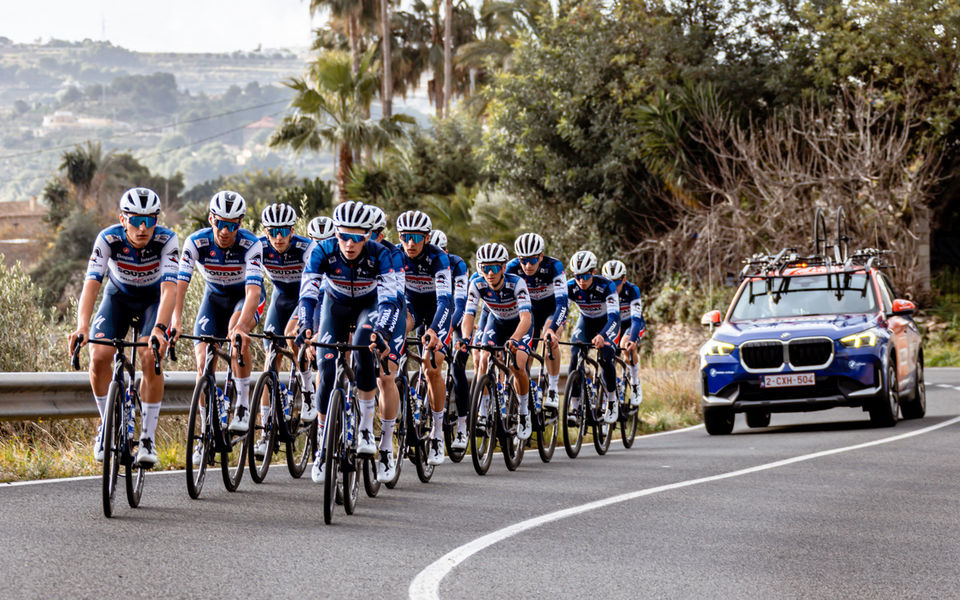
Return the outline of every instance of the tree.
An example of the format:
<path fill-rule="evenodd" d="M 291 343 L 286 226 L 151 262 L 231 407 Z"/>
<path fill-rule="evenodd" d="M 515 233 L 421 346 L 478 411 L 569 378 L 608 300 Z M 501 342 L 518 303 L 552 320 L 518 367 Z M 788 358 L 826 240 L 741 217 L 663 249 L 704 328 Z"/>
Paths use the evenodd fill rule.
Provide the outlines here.
<path fill-rule="evenodd" d="M 364 56 L 356 74 L 352 74 L 350 57 L 342 52 L 330 52 L 323 55 L 313 64 L 305 78 L 294 78 L 285 83 L 296 93 L 291 105 L 295 110 L 295 114 L 287 115 L 270 138 L 271 146 L 289 146 L 297 152 L 305 150 L 317 151 L 326 147 L 336 148 L 338 156 L 337 184 L 341 201 L 347 197 L 347 181 L 353 162 L 354 150 L 365 146 L 379 150 L 390 146 L 404 134 L 404 125 L 413 123 L 413 119 L 406 115 L 394 115 L 376 120 L 366 118 L 364 114 L 377 91 L 378 78 L 371 68 L 372 52 Z"/>

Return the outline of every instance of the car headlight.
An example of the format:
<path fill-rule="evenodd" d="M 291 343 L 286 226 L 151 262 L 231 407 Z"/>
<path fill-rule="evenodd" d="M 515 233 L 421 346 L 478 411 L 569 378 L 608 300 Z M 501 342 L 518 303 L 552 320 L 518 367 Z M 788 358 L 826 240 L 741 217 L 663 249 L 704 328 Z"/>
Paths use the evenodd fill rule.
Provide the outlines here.
<path fill-rule="evenodd" d="M 845 347 L 850 348 L 873 347 L 878 343 L 879 339 L 878 331 L 875 327 L 870 329 L 846 336 L 839 340 L 840 344 Z"/>
<path fill-rule="evenodd" d="M 730 355 L 735 350 L 736 345 L 720 341 L 715 339 L 710 339 L 704 347 L 704 354 L 708 356 L 721 356 Z"/>

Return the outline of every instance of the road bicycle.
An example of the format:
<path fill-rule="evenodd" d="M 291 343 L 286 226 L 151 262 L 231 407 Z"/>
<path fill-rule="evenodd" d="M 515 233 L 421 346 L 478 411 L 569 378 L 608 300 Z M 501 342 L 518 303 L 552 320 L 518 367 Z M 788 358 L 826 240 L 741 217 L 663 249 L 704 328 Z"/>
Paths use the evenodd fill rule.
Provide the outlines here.
<path fill-rule="evenodd" d="M 407 457 L 414 464 L 419 480 L 424 483 L 429 483 L 436 467 L 427 463 L 432 425 L 432 414 L 424 362 L 422 355 L 423 344 L 421 340 L 416 338 L 407 338 L 405 342 L 403 367 L 400 371 L 406 373 L 407 366 L 412 362 L 418 367 L 410 376 L 401 396 L 401 403 L 406 405 L 405 449 L 402 455 Z M 432 367 L 436 368 L 435 358 L 431 351 L 429 358 Z M 421 354 L 414 353 L 413 348 L 421 348 Z"/>
<path fill-rule="evenodd" d="M 469 348 L 488 352 L 488 371 L 476 379 L 471 399 L 470 412 L 468 418 L 469 445 L 474 468 L 478 475 L 485 475 L 489 470 L 495 445 L 499 442 L 507 470 L 515 471 L 522 461 L 525 443 L 516 436 L 519 421 L 517 396 L 512 385 L 512 378 L 508 366 L 498 357 L 499 353 L 506 352 L 512 365 L 516 366 L 515 356 L 507 350 L 505 346 L 481 345 L 465 345 Z M 483 396 L 488 396 L 488 401 L 484 403 Z"/>
<path fill-rule="evenodd" d="M 251 397 L 250 422 L 247 444 L 250 449 L 247 455 L 251 477 L 255 483 L 261 483 L 267 475 L 274 453 L 279 451 L 281 444 L 284 448 L 288 470 L 293 478 L 300 478 L 316 449 L 317 419 L 303 424 L 300 417 L 303 373 L 296 358 L 287 345 L 288 341 L 297 339 L 293 336 L 284 336 L 271 332 L 260 334 L 250 334 L 252 338 L 268 340 L 267 368 L 258 379 Z M 290 375 L 285 385 L 281 380 L 277 365 L 281 357 L 288 358 L 292 364 Z M 260 422 L 261 402 L 265 397 L 269 402 L 270 414 L 266 423 Z M 266 447 L 263 455 L 258 457 L 255 449 L 260 436 Z"/>
<path fill-rule="evenodd" d="M 577 458 L 588 426 L 592 429 L 594 447 L 599 455 L 604 455 L 608 451 L 615 425 L 605 423 L 603 419 L 606 409 L 602 400 L 603 383 L 599 363 L 589 356 L 589 351 L 594 349 L 593 343 L 583 342 L 560 342 L 560 344 L 580 348 L 575 366 L 568 374 L 563 405 L 560 417 L 562 423 L 564 448 L 569 458 Z M 575 403 L 571 402 L 574 398 L 579 400 Z"/>
<path fill-rule="evenodd" d="M 617 347 L 617 355 L 615 359 L 616 379 L 616 392 L 619 405 L 619 415 L 618 420 L 620 427 L 622 445 L 627 449 L 631 448 L 635 440 L 639 422 L 639 406 L 632 405 L 631 401 L 633 393 L 632 386 L 628 385 L 628 365 L 621 359 L 622 349 Z"/>
<path fill-rule="evenodd" d="M 161 374 L 158 340 L 152 339 L 150 343 L 133 341 L 129 342 L 122 339 L 88 339 L 88 343 L 115 347 L 113 373 L 107 396 L 107 401 L 102 426 L 101 442 L 103 449 L 102 478 L 102 500 L 104 516 L 109 518 L 113 516 L 115 491 L 120 469 L 123 465 L 126 496 L 131 508 L 139 507 L 145 480 L 145 468 L 136 461 L 136 454 L 139 438 L 136 434 L 142 423 L 138 417 L 141 413 L 141 403 L 139 393 L 140 381 L 135 370 L 136 350 L 129 359 L 124 351 L 128 348 L 152 347 L 154 354 L 154 368 L 157 375 Z M 72 352 L 71 362 L 75 371 L 80 369 L 79 352 L 85 337 L 80 334 Z M 139 338 L 139 333 L 135 328 L 134 339 Z"/>
<path fill-rule="evenodd" d="M 539 365 L 538 375 L 536 378 L 530 377 L 529 403 L 532 427 L 536 440 L 538 455 L 543 463 L 548 463 L 552 458 L 557 444 L 559 415 L 558 408 L 543 407 L 543 397 L 548 388 L 548 379 L 543 356 L 531 351 L 529 355 L 530 359 L 527 363 L 528 375 L 534 362 Z M 551 361 L 554 357 L 551 345 L 545 342 L 546 353 Z M 542 340 L 535 337 L 532 341 L 532 348 Z"/>
<path fill-rule="evenodd" d="M 196 382 L 189 411 L 185 464 L 188 495 L 193 499 L 199 498 L 205 479 L 206 468 L 215 464 L 216 454 L 220 454 L 221 473 L 225 488 L 231 492 L 236 491 L 242 478 L 246 460 L 248 432 L 236 433 L 228 430 L 228 416 L 236 407 L 237 391 L 232 369 L 232 356 L 235 349 L 239 367 L 245 366 L 240 351 L 242 340 L 238 333 L 233 340 L 211 336 L 195 336 L 183 334 L 179 338 L 198 341 L 207 344 L 203 372 Z M 224 388 L 217 386 L 215 367 L 217 357 L 223 358 L 227 365 Z M 220 349 L 220 344 L 228 344 L 227 350 Z M 196 451 L 200 459 L 195 462 L 193 458 Z"/>

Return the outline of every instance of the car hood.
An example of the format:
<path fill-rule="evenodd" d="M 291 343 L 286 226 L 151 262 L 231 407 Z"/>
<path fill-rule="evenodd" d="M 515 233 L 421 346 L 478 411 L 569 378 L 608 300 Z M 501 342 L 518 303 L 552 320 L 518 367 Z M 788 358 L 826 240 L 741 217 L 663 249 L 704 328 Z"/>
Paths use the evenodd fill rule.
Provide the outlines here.
<path fill-rule="evenodd" d="M 788 339 L 797 337 L 824 336 L 837 339 L 877 325 L 880 319 L 878 314 L 857 314 L 853 315 L 826 315 L 803 317 L 759 319 L 750 321 L 726 322 L 714 332 L 717 339 L 729 341 L 742 341 L 754 339 Z M 789 334 L 785 338 L 783 334 Z"/>

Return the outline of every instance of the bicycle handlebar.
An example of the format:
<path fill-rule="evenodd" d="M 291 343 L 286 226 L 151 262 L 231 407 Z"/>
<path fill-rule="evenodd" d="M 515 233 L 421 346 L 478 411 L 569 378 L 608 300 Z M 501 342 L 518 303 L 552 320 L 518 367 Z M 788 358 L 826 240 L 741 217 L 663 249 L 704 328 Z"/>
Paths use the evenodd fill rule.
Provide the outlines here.
<path fill-rule="evenodd" d="M 406 338 L 405 342 L 409 344 L 414 345 L 420 347 L 422 352 L 425 345 L 421 339 L 415 338 Z M 435 359 L 434 352 L 430 350 L 429 354 L 429 358 L 432 369 L 438 369 Z"/>
<path fill-rule="evenodd" d="M 491 352 L 498 351 L 506 351 L 509 358 L 510 363 L 514 369 L 520 369 L 516 359 L 515 353 L 509 351 L 509 350 L 506 346 L 480 345 L 465 344 L 462 346 L 470 349 L 483 350 Z"/>
<path fill-rule="evenodd" d="M 544 338 L 533 338 L 531 341 L 532 344 L 536 344 L 544 340 L 546 346 L 547 354 L 549 360 L 554 360 L 554 356 L 552 348 L 552 344 L 551 344 Z"/>
<path fill-rule="evenodd" d="M 83 344 L 84 338 L 84 334 L 79 334 L 76 341 L 72 352 L 71 361 L 71 365 L 74 370 L 80 370 L 81 367 L 79 357 L 79 351 Z"/>
<path fill-rule="evenodd" d="M 334 349 L 342 353 L 349 351 L 364 351 L 371 352 L 375 357 L 379 359 L 380 366 L 384 373 L 389 374 L 389 364 L 387 359 L 370 350 L 369 346 L 349 344 L 345 342 L 330 343 L 314 342 L 310 342 L 309 345 L 318 348 Z"/>
<path fill-rule="evenodd" d="M 174 343 L 170 343 L 168 346 L 168 356 L 171 360 L 175 362 L 177 361 L 177 357 Z M 167 339 L 172 339 L 176 337 L 176 329 L 171 329 L 169 333 L 169 338 Z"/>
<path fill-rule="evenodd" d="M 150 342 L 131 342 L 121 339 L 91 339 L 87 340 L 88 344 L 104 345 L 113 347 L 120 351 L 130 347 L 151 347 L 153 351 L 155 360 L 154 365 L 155 374 L 160 375 L 161 371 L 159 351 L 159 340 L 152 338 Z M 71 355 L 71 365 L 74 370 L 80 370 L 79 352 L 84 342 L 84 337 L 81 333 L 78 337 Z"/>

